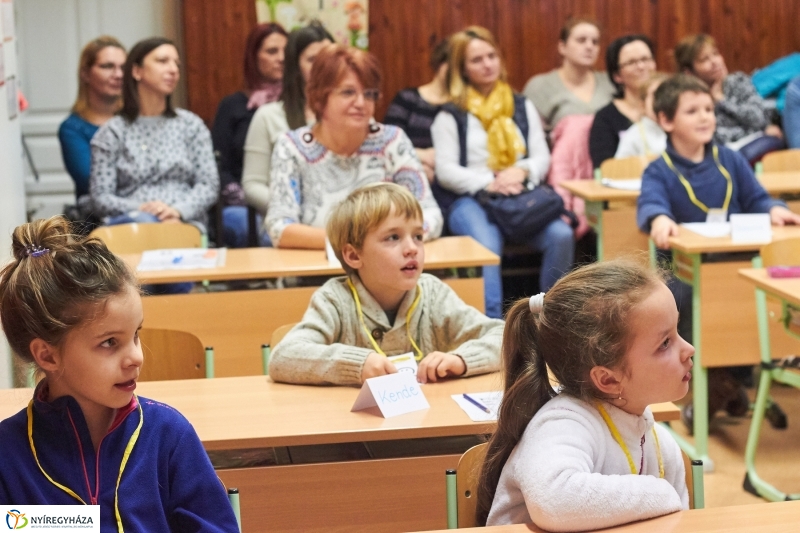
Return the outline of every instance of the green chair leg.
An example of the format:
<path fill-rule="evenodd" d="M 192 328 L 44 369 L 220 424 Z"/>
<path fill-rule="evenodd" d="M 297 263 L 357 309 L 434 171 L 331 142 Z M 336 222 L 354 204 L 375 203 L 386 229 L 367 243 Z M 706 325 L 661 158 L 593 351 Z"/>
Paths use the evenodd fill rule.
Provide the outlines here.
<path fill-rule="evenodd" d="M 691 462 L 693 487 L 693 509 L 704 509 L 704 469 L 702 460 L 692 460 Z"/>
<path fill-rule="evenodd" d="M 240 507 L 239 492 L 237 488 L 228 488 L 228 494 L 229 500 L 236 518 L 239 533 L 242 533 L 241 516 Z"/>
<path fill-rule="evenodd" d="M 271 349 L 269 344 L 262 344 L 262 357 L 263 375 L 269 375 L 269 371 L 268 369 Z"/>
<path fill-rule="evenodd" d="M 214 351 L 213 347 L 206 347 L 205 350 L 206 375 L 206 378 L 214 378 L 215 374 L 214 361 Z"/>
<path fill-rule="evenodd" d="M 458 514 L 457 495 L 456 474 L 456 470 L 446 470 L 446 479 L 447 523 L 447 529 L 458 529 Z"/>

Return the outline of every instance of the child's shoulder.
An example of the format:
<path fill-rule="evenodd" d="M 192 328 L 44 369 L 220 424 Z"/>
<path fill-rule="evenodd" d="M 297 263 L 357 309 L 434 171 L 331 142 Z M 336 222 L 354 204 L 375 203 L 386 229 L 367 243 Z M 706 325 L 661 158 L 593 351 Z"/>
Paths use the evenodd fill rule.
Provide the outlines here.
<path fill-rule="evenodd" d="M 150 427 L 155 429 L 166 428 L 171 431 L 180 432 L 191 426 L 190 422 L 176 409 L 162 402 L 139 396 L 138 400 L 142 408 L 143 416 L 146 422 Z"/>
<path fill-rule="evenodd" d="M 602 419 L 599 413 L 595 407 L 583 400 L 564 394 L 558 394 L 557 396 L 546 403 L 536 414 L 531 421 L 531 424 L 542 425 L 559 422 L 575 423 L 581 425 L 595 427 L 601 427 Z"/>

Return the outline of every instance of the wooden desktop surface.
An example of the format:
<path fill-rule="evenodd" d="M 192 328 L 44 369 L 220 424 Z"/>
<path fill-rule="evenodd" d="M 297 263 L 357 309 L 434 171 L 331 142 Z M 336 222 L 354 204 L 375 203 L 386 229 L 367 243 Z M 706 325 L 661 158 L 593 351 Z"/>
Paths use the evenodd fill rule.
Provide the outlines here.
<path fill-rule="evenodd" d="M 203 269 L 136 272 L 141 283 L 161 283 L 233 280 L 262 279 L 289 276 L 308 276 L 339 275 L 344 272 L 340 267 L 330 264 L 323 250 L 301 250 L 261 247 L 257 248 L 228 249 L 225 265 L 217 268 Z M 499 257 L 470 237 L 465 236 L 442 237 L 425 244 L 425 270 L 497 265 L 501 262 Z M 121 256 L 129 266 L 136 270 L 142 254 L 125 254 Z"/>
<path fill-rule="evenodd" d="M 761 503 L 747 505 L 690 510 L 675 513 L 652 519 L 600 530 L 604 533 L 750 533 L 787 533 L 797 531 L 800 526 L 800 501 Z M 483 528 L 471 528 L 463 530 L 478 533 L 547 533 L 546 531 L 531 524 L 499 526 Z M 447 530 L 442 531 L 429 533 L 443 533 Z"/>
<path fill-rule="evenodd" d="M 669 238 L 671 248 L 688 254 L 707 253 L 756 252 L 760 250 L 764 243 L 732 243 L 730 236 L 714 238 L 706 237 L 682 227 L 679 227 L 679 236 Z M 786 226 L 780 227 L 772 226 L 773 241 L 800 236 L 800 226 Z"/>
<path fill-rule="evenodd" d="M 138 383 L 136 393 L 142 396 L 165 403 L 177 409 L 193 424 L 206 449 L 219 450 L 403 439 L 481 434 L 493 431 L 495 423 L 473 423 L 452 398 L 452 394 L 501 390 L 503 377 L 498 373 L 484 375 L 424 385 L 423 391 L 432 408 L 386 419 L 366 411 L 349 412 L 360 390 L 355 387 L 332 387 L 292 385 L 275 383 L 265 376 L 260 376 Z M 0 421 L 23 409 L 31 398 L 32 389 L 0 389 Z M 679 409 L 672 402 L 651 406 L 656 421 L 679 420 Z"/>
<path fill-rule="evenodd" d="M 792 304 L 800 306 L 800 278 L 770 278 L 765 268 L 756 269 L 750 268 L 739 270 L 739 275 L 744 278 L 752 282 L 755 286 Z"/>
<path fill-rule="evenodd" d="M 639 191 L 627 191 L 605 186 L 594 180 L 567 180 L 558 184 L 569 191 L 574 195 L 587 201 L 593 202 L 600 201 L 635 201 L 639 195 Z"/>

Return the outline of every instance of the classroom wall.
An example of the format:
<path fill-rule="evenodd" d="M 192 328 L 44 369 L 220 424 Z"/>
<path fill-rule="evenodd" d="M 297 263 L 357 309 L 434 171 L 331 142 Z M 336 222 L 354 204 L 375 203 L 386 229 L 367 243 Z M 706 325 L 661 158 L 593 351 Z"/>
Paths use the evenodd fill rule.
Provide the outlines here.
<path fill-rule="evenodd" d="M 400 89 L 425 83 L 430 77 L 427 61 L 430 48 L 443 37 L 470 24 L 480 24 L 494 31 L 506 60 L 511 84 L 519 91 L 530 76 L 552 69 L 559 64 L 556 44 L 560 27 L 567 17 L 585 15 L 595 18 L 603 28 L 602 51 L 612 39 L 627 33 L 641 32 L 653 37 L 657 47 L 656 57 L 660 69 L 672 70 L 671 47 L 687 33 L 708 32 L 716 38 L 731 70 L 751 71 L 800 48 L 800 32 L 795 31 L 800 17 L 800 3 L 795 0 L 402 0 L 370 0 L 369 19 L 369 46 L 379 59 L 384 71 L 383 97 L 376 114 L 381 118 L 391 98 Z M 242 58 L 245 34 L 256 22 L 254 0 L 183 0 L 189 107 L 210 123 L 222 97 L 239 89 L 242 82 Z"/>

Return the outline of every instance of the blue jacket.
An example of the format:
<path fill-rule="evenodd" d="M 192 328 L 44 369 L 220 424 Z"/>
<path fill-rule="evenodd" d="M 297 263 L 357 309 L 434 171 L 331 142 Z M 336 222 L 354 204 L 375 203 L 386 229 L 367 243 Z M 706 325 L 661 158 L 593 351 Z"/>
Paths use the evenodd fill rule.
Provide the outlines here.
<path fill-rule="evenodd" d="M 637 204 L 637 225 L 643 232 L 649 232 L 651 220 L 664 213 L 678 223 L 695 222 L 706 222 L 706 213 L 691 202 L 689 195 L 676 174 L 661 156 L 647 167 L 642 178 L 641 192 Z M 748 163 L 741 154 L 719 145 L 719 161 L 731 176 L 733 186 L 728 215 L 742 213 L 768 213 L 773 206 L 786 204 L 770 197 L 755 177 Z M 704 159 L 698 164 L 679 156 L 668 141 L 667 152 L 675 167 L 690 183 L 698 200 L 711 208 L 721 208 L 726 195 L 727 181 L 715 163 L 712 153 L 712 142 L 706 146 Z"/>
<path fill-rule="evenodd" d="M 89 194 L 89 183 L 91 160 L 91 150 L 90 141 L 100 127 L 90 123 L 73 112 L 61 124 L 58 131 L 58 135 L 61 147 L 62 157 L 66 168 L 75 183 L 76 198 Z"/>
<path fill-rule="evenodd" d="M 119 488 L 119 510 L 125 532 L 238 532 L 237 523 L 223 486 L 216 474 L 191 424 L 172 407 L 144 398 L 138 398 L 142 408 L 143 424 L 124 471 Z M 135 397 L 126 408 L 120 410 L 111 428 L 95 452 L 82 411 L 72 396 L 60 397 L 50 403 L 38 399 L 42 384 L 36 390 L 33 406 L 33 440 L 41 466 L 53 480 L 71 489 L 88 504 L 96 500 L 92 496 L 96 491 L 100 510 L 101 531 L 111 533 L 118 532 L 114 511 L 115 489 L 123 453 L 140 420 Z M 57 505 L 81 504 L 77 500 L 47 480 L 34 460 L 27 434 L 27 411 L 23 410 L 0 423 L 0 504 Z"/>

